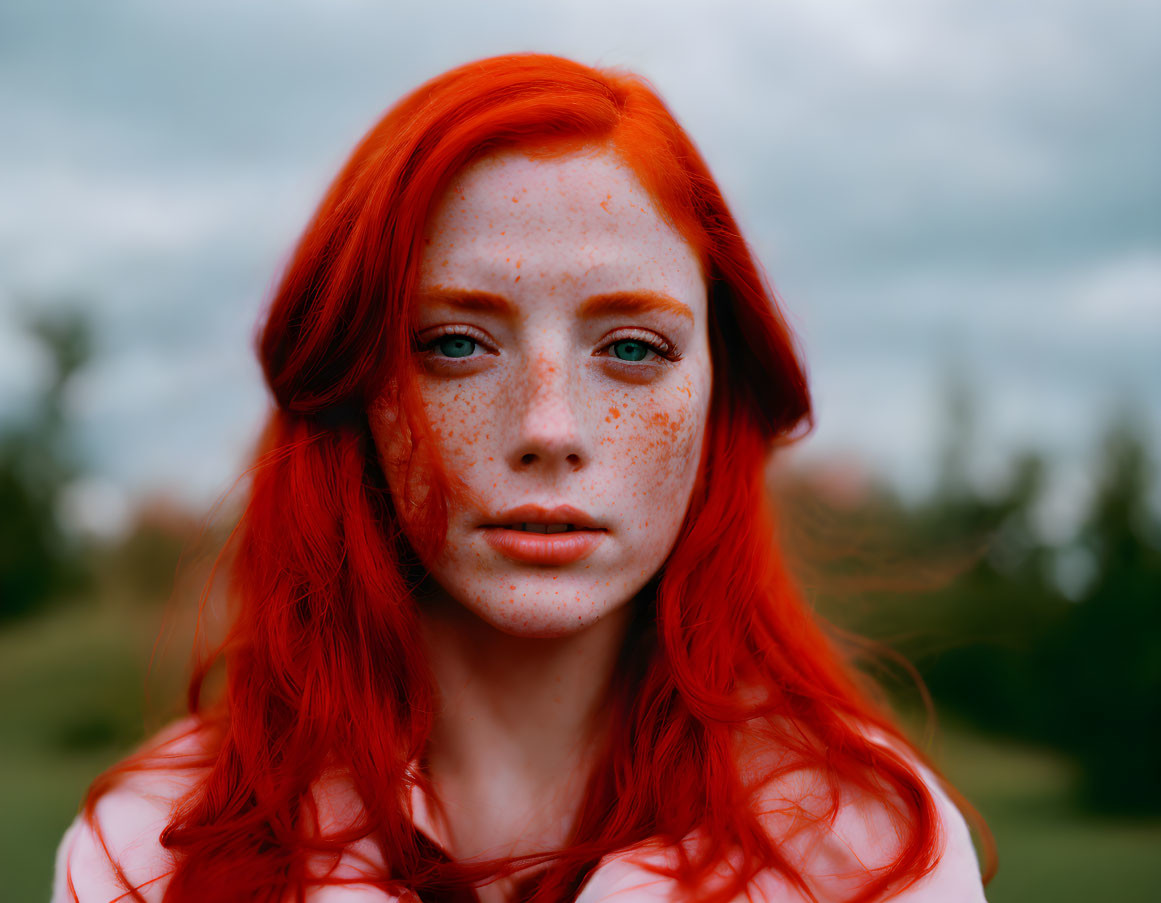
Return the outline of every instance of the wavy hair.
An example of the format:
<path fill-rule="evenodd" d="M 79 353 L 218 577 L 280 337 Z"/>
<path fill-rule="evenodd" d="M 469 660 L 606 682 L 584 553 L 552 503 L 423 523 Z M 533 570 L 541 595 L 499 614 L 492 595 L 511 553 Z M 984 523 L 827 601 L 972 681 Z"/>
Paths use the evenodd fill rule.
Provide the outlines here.
<path fill-rule="evenodd" d="M 194 669 L 188 706 L 213 737 L 195 787 L 175 810 L 161 840 L 177 860 L 164 897 L 171 903 L 302 899 L 311 883 L 341 882 L 306 867 L 311 854 L 336 853 L 354 840 L 374 843 L 383 864 L 371 881 L 389 891 L 415 890 L 425 902 L 471 898 L 470 885 L 538 863 L 545 867 L 519 885 L 521 899 L 546 903 L 571 899 L 600 858 L 652 838 L 672 843 L 680 854 L 669 873 L 694 894 L 722 901 L 735 897 L 761 870 L 772 869 L 810 895 L 806 879 L 761 819 L 755 801 L 766 783 L 797 768 L 823 774 L 830 789 L 820 821 L 834 820 L 843 784 L 861 788 L 889 811 L 901 841 L 888 867 L 870 870 L 851 900 L 868 901 L 916 881 L 939 859 L 939 815 L 914 762 L 920 759 L 797 590 L 778 551 L 764 473 L 769 452 L 809 430 L 811 409 L 805 371 L 777 302 L 699 152 L 651 87 L 635 75 L 591 68 L 549 55 L 512 55 L 474 62 L 438 76 L 398 102 L 364 137 L 326 194 L 286 267 L 260 331 L 257 350 L 275 404 L 252 468 L 247 506 L 226 547 L 235 614 L 226 641 Z M 414 386 L 411 302 L 425 222 L 450 179 L 481 154 L 510 147 L 548 155 L 593 144 L 611 148 L 632 167 L 665 215 L 700 254 L 709 289 L 713 392 L 699 478 L 678 539 L 664 567 L 634 602 L 634 621 L 609 692 L 609 723 L 568 844 L 542 855 L 485 863 L 451 863 L 415 831 L 407 798 L 414 786 L 431 789 L 414 767 L 432 730 L 435 689 L 418 637 L 415 591 L 423 571 L 401 529 L 369 431 L 366 409 L 388 385 L 397 387 L 415 455 L 431 450 Z M 316 781 L 336 767 L 348 775 L 361 803 L 360 816 L 339 836 L 320 836 L 310 793 Z M 439 545 L 455 480 L 434 464 L 419 541 Z M 101 777 L 90 790 L 86 811 L 127 771 L 158 766 L 147 750 Z M 778 765 L 749 770 L 738 757 L 739 739 L 779 753 Z M 220 659 L 227 665 L 223 692 L 203 693 L 209 668 Z M 710 880 L 728 862 L 727 881 Z"/>

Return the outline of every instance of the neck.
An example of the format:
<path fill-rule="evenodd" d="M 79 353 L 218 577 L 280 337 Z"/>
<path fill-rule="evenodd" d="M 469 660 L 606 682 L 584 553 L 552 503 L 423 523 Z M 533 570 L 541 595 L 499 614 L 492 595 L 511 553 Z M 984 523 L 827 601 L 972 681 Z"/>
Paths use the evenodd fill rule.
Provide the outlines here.
<path fill-rule="evenodd" d="M 431 599 L 421 606 L 424 636 L 440 702 L 426 756 L 426 764 L 442 810 L 441 840 L 450 854 L 459 859 L 517 855 L 559 847 L 567 841 L 603 723 L 600 714 L 629 622 L 629 604 L 579 633 L 553 638 L 520 637 L 500 632 L 451 600 Z"/>

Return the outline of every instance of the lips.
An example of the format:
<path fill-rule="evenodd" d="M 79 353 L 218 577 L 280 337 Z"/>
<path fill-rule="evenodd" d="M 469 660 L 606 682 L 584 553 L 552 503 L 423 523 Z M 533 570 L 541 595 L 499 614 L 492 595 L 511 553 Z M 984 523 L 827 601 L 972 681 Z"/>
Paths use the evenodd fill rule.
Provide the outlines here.
<path fill-rule="evenodd" d="M 566 505 L 550 508 L 530 505 L 508 510 L 497 516 L 494 521 L 481 525 L 485 539 L 491 547 L 504 556 L 520 563 L 543 566 L 562 566 L 576 562 L 591 554 L 604 538 L 607 532 L 595 519 L 579 509 Z"/>

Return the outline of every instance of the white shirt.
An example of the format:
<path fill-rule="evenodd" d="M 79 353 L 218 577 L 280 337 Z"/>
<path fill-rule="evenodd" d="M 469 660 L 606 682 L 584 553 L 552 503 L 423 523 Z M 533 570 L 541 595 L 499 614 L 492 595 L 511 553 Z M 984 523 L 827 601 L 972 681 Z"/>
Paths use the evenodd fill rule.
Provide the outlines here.
<path fill-rule="evenodd" d="M 115 874 L 106 849 L 148 903 L 160 903 L 172 866 L 171 854 L 159 844 L 160 834 L 170 821 L 173 804 L 191 789 L 201 772 L 178 769 L 135 772 L 97 801 L 93 818 L 102 836 L 80 815 L 68 829 L 57 852 L 52 903 L 110 903 L 124 899 L 126 889 Z M 882 806 L 860 794 L 844 792 L 834 826 L 827 831 L 787 829 L 785 801 L 793 794 L 793 811 L 803 812 L 802 799 L 809 799 L 813 791 L 809 774 L 792 775 L 762 797 L 770 806 L 763 820 L 784 839 L 782 849 L 799 865 L 820 902 L 849 898 L 867 867 L 891 862 L 895 830 Z M 934 870 L 908 889 L 887 898 L 900 903 L 985 903 L 978 864 L 965 820 L 926 768 L 916 765 L 937 807 L 944 843 L 942 857 Z M 646 844 L 606 857 L 585 882 L 575 903 L 670 903 L 683 899 L 672 881 L 649 870 L 647 864 L 664 865 L 672 861 L 676 851 L 653 844 Z M 351 785 L 339 776 L 324 777 L 314 789 L 322 832 L 348 824 L 360 805 Z M 319 859 L 319 872 L 352 879 L 377 874 L 382 864 L 374 844 L 368 838 L 347 847 L 339 861 Z M 356 884 L 316 887 L 307 893 L 308 903 L 404 903 L 373 886 Z M 754 903 L 807 903 L 801 892 L 779 873 L 763 872 L 748 887 Z M 176 760 L 199 753 L 195 742 L 178 724 L 161 735 L 162 751 Z M 418 829 L 439 844 L 441 832 L 420 791 L 412 795 L 412 819 Z"/>

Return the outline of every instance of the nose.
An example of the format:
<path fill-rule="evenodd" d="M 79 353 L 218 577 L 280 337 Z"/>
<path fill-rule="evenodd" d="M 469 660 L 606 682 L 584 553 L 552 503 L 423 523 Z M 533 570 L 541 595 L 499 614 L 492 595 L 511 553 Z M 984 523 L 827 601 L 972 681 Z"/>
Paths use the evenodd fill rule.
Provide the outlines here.
<path fill-rule="evenodd" d="M 510 453 L 510 466 L 519 471 L 541 470 L 547 472 L 580 470 L 588 458 L 582 433 L 581 400 L 577 397 L 578 382 L 569 373 L 561 358 L 553 359 L 541 353 L 528 371 L 524 388 L 522 409 L 518 412 L 516 431 Z"/>

